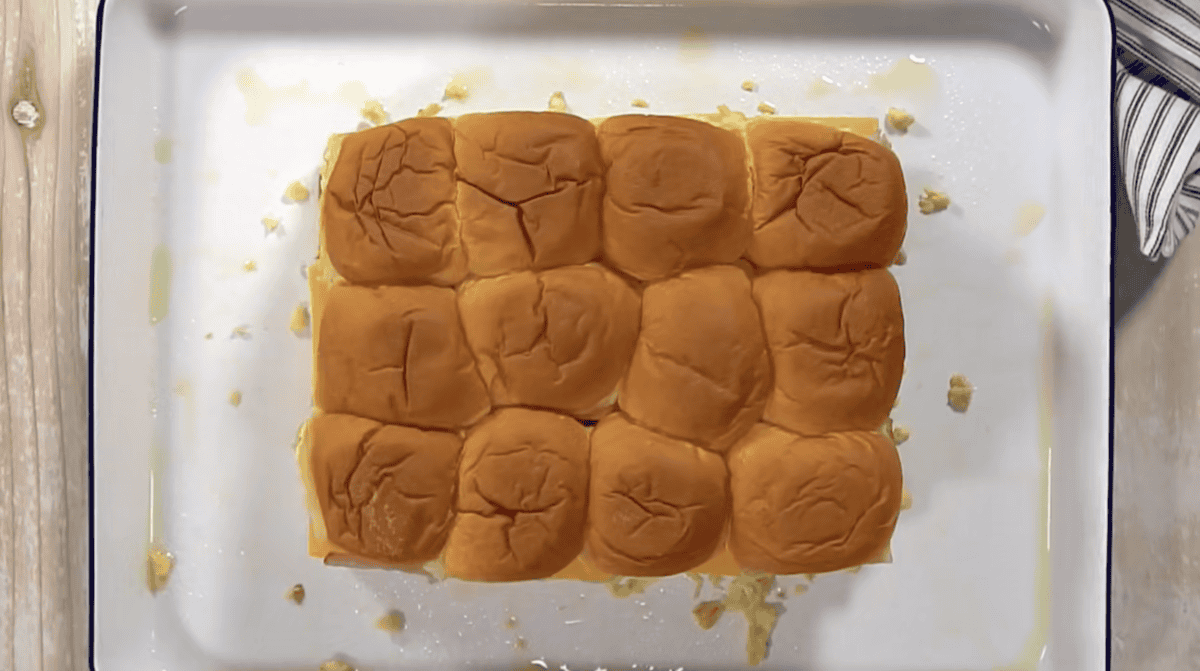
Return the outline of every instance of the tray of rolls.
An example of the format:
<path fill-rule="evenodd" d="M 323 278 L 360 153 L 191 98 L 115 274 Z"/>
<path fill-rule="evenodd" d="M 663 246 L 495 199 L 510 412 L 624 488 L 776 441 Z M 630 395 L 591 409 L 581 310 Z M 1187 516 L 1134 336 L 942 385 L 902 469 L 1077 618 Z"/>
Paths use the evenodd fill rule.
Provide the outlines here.
<path fill-rule="evenodd" d="M 313 0 L 246 3 L 109 0 L 102 12 L 97 140 L 93 354 L 94 617 L 96 668 L 247 669 L 841 669 L 1080 668 L 1104 659 L 1108 366 L 1106 69 L 1094 57 L 1109 41 L 1104 7 L 1089 0 L 860 7 L 761 2 L 733 9 L 704 3 L 340 5 Z"/>

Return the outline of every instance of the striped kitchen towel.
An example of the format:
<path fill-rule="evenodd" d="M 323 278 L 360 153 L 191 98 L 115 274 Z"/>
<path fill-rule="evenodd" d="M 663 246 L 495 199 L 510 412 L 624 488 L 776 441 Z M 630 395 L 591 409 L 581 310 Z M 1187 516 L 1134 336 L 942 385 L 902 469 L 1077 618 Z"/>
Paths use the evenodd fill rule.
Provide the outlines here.
<path fill-rule="evenodd" d="M 1113 95 L 1117 150 L 1125 185 L 1138 227 L 1141 251 L 1152 259 L 1171 256 L 1182 238 L 1194 227 L 1200 214 L 1200 0 L 1109 0 L 1116 28 L 1116 76 Z"/>

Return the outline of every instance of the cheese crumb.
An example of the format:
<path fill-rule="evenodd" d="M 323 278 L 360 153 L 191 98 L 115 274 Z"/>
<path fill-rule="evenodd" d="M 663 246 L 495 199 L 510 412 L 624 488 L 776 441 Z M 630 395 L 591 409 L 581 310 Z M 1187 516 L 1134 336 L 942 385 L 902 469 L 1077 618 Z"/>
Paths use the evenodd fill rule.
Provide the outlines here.
<path fill-rule="evenodd" d="M 910 436 L 909 430 L 903 426 L 895 425 L 892 430 L 892 436 L 895 444 L 899 445 L 907 441 Z"/>
<path fill-rule="evenodd" d="M 418 117 L 433 117 L 438 115 L 443 109 L 441 105 L 437 103 L 431 103 L 416 113 Z"/>
<path fill-rule="evenodd" d="M 638 578 L 626 578 L 624 579 L 619 576 L 614 576 L 605 582 L 608 589 L 613 596 L 619 598 L 625 598 L 632 595 L 644 593 L 647 586 L 654 582 L 654 579 Z"/>
<path fill-rule="evenodd" d="M 245 339 L 250 339 L 250 334 L 249 327 L 242 325 L 234 328 L 230 337 Z"/>
<path fill-rule="evenodd" d="M 696 605 L 693 609 L 693 615 L 696 622 L 699 627 L 704 630 L 708 630 L 715 626 L 725 611 L 725 605 L 718 601 L 706 601 Z"/>
<path fill-rule="evenodd" d="M 397 610 L 393 610 L 378 619 L 375 626 L 386 632 L 395 633 L 402 631 L 405 626 L 405 618 L 403 614 Z"/>
<path fill-rule="evenodd" d="M 951 202 L 949 197 L 944 193 L 926 187 L 919 199 L 919 208 L 922 213 L 927 215 L 947 209 Z"/>
<path fill-rule="evenodd" d="M 773 106 L 765 102 L 760 102 L 757 107 L 757 110 L 761 113 L 767 115 L 774 115 L 776 112 L 776 108 Z"/>
<path fill-rule="evenodd" d="M 755 91 L 757 87 L 756 83 L 752 80 L 746 80 L 742 82 L 741 87 L 744 91 L 751 92 Z"/>
<path fill-rule="evenodd" d="M 242 399 L 242 395 L 240 391 L 235 390 L 230 394 L 229 398 L 229 402 L 232 406 L 237 407 L 241 405 Z"/>
<path fill-rule="evenodd" d="M 911 494 L 907 489 L 902 489 L 902 496 L 900 506 L 900 510 L 908 510 L 912 508 L 913 502 Z"/>
<path fill-rule="evenodd" d="M 285 191 L 285 197 L 293 201 L 298 202 L 306 201 L 309 197 L 309 191 L 298 179 L 289 185 Z"/>
<path fill-rule="evenodd" d="M 461 102 L 466 100 L 470 96 L 470 91 L 465 83 L 458 81 L 453 81 L 446 86 L 444 93 L 444 99 L 454 100 Z"/>
<path fill-rule="evenodd" d="M 329 660 L 323 663 L 320 668 L 320 671 L 357 671 L 351 665 L 343 661 L 334 659 L 336 660 Z"/>
<path fill-rule="evenodd" d="M 948 403 L 953 410 L 960 413 L 965 413 L 971 401 L 974 388 L 966 377 L 960 374 L 956 374 L 950 377 L 948 396 Z"/>
<path fill-rule="evenodd" d="M 278 228 L 281 223 L 279 219 L 271 217 L 262 217 L 262 223 L 267 233 L 273 232 Z"/>
<path fill-rule="evenodd" d="M 649 108 L 649 103 L 645 100 L 640 98 L 636 98 L 631 102 L 631 106 L 641 108 Z"/>
<path fill-rule="evenodd" d="M 174 559 L 172 555 L 160 547 L 152 547 L 147 554 L 147 572 L 146 576 L 148 589 L 153 593 L 157 593 L 166 586 L 174 565 Z"/>
<path fill-rule="evenodd" d="M 205 334 L 204 339 L 208 340 L 212 340 L 214 336 L 215 335 L 211 332 Z"/>
<path fill-rule="evenodd" d="M 915 118 L 905 110 L 897 108 L 889 108 L 886 114 L 885 119 L 887 125 L 900 132 L 906 132 L 911 125 L 915 122 Z"/>
<path fill-rule="evenodd" d="M 548 103 L 548 111 L 564 113 L 568 110 L 564 95 L 561 91 L 556 91 L 551 96 Z"/>
<path fill-rule="evenodd" d="M 293 311 L 291 317 L 289 327 L 292 332 L 298 336 L 302 335 L 305 330 L 309 325 L 310 319 L 308 309 L 303 305 L 298 305 Z"/>
<path fill-rule="evenodd" d="M 296 604 L 299 605 L 304 601 L 306 594 L 305 589 L 302 584 L 296 584 L 288 591 L 286 596 Z"/>
<path fill-rule="evenodd" d="M 243 265 L 244 270 L 248 272 L 252 272 L 257 270 L 257 263 L 253 260 L 247 260 Z"/>
<path fill-rule="evenodd" d="M 384 124 L 388 121 L 388 115 L 380 102 L 376 100 L 371 100 L 366 102 L 360 112 L 361 116 L 368 121 L 376 126 Z"/>

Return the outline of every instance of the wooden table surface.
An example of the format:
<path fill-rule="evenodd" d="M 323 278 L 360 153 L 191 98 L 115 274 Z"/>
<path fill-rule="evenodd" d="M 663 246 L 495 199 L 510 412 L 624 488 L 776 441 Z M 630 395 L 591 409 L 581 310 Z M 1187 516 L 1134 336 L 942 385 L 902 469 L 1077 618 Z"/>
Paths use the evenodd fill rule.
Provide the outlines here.
<path fill-rule="evenodd" d="M 88 328 L 90 157 L 97 0 L 0 0 L 4 61 L 0 82 L 6 107 L 0 149 L 2 192 L 0 207 L 0 525 L 0 670 L 34 671 L 87 669 L 89 600 L 88 588 L 87 373 L 86 342 Z"/>
<path fill-rule="evenodd" d="M 90 155 L 97 0 L 0 0 L 4 56 L 2 82 L 6 110 L 0 149 L 3 190 L 0 206 L 0 517 L 0 671 L 76 670 L 88 668 L 88 529 L 86 350 L 88 323 Z M 1145 302 L 1133 311 L 1118 334 L 1116 362 L 1116 455 L 1114 543 L 1113 669 L 1191 669 L 1200 654 L 1200 496 L 1192 494 L 1200 466 L 1194 439 L 1200 432 L 1200 308 L 1193 307 L 1200 282 L 1200 232 L 1189 236 Z"/>

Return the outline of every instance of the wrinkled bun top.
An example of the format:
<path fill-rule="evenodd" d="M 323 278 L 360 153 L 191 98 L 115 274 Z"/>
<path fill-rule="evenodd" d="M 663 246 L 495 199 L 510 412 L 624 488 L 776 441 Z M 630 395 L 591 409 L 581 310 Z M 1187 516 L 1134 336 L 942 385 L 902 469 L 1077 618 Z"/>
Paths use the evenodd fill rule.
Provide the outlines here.
<path fill-rule="evenodd" d="M 635 425 L 619 412 L 603 418 L 592 432 L 589 526 L 586 549 L 588 559 L 600 569 L 620 576 L 665 576 L 689 570 L 709 559 L 723 536 L 727 513 L 727 471 L 722 457 L 683 441 L 673 439 Z"/>
<path fill-rule="evenodd" d="M 770 363 L 756 306 L 752 297 L 750 280 L 741 269 L 730 266 L 714 266 L 685 272 L 679 276 L 649 285 L 643 292 L 641 334 L 619 396 L 620 407 L 641 424 L 671 436 L 692 441 L 713 450 L 724 451 L 760 418 L 771 387 Z"/>
<path fill-rule="evenodd" d="M 638 295 L 619 277 L 601 266 L 573 266 L 538 272 L 525 272 L 465 283 L 459 290 L 459 303 L 465 332 L 495 405 L 520 404 L 554 409 L 578 415 L 589 414 L 612 395 L 631 358 L 640 322 L 640 301 Z"/>
<path fill-rule="evenodd" d="M 437 118 L 414 118 L 344 136 L 322 198 L 322 221 L 325 248 L 334 267 L 341 276 L 359 285 L 426 283 L 447 286 L 459 282 L 466 274 L 466 259 L 461 248 L 455 198 L 453 139 L 449 120 Z"/>
<path fill-rule="evenodd" d="M 514 581 L 549 577 L 570 563 L 582 549 L 587 502 L 589 445 L 587 433 L 579 422 L 563 415 L 523 408 L 501 408 L 470 431 L 464 445 L 457 504 L 459 515 L 446 549 L 445 561 L 448 574 L 466 580 L 491 581 Z"/>
<path fill-rule="evenodd" d="M 393 424 L 404 424 L 430 428 L 455 428 L 469 425 L 487 413 L 491 404 L 459 325 L 454 290 L 434 287 L 388 287 L 370 288 L 339 284 L 329 291 L 321 322 L 317 355 L 316 402 L 324 412 L 351 414 Z"/>
<path fill-rule="evenodd" d="M 774 369 L 774 388 L 764 414 L 765 420 L 801 434 L 813 435 L 836 431 L 876 429 L 884 422 L 893 406 L 901 381 L 905 356 L 904 323 L 898 287 L 887 269 L 828 274 L 802 271 L 775 271 L 754 279 L 754 295 L 760 307 Z"/>
<path fill-rule="evenodd" d="M 907 201 L 901 165 L 893 152 L 876 142 L 819 124 L 790 119 L 763 118 L 748 122 L 747 133 L 755 169 L 755 187 L 752 211 L 754 233 L 748 249 L 748 257 L 761 268 L 845 269 L 889 266 L 899 250 L 906 232 Z"/>
<path fill-rule="evenodd" d="M 605 258 L 618 269 L 641 280 L 661 279 L 690 267 L 715 263 L 731 263 L 743 254 L 749 240 L 747 160 L 743 140 L 737 133 L 696 120 L 664 116 L 630 115 L 608 118 L 598 128 L 601 151 L 608 175 L 603 212 L 603 242 Z"/>
<path fill-rule="evenodd" d="M 902 493 L 900 461 L 891 440 L 875 432 L 848 432 L 805 438 L 766 424 L 758 424 L 728 454 L 733 514 L 729 546 L 737 562 L 744 568 L 778 574 L 815 573 L 839 570 L 860 565 L 877 556 L 890 540 L 900 508 Z"/>
<path fill-rule="evenodd" d="M 314 484 L 329 540 L 343 549 L 385 564 L 414 564 L 436 559 L 444 546 L 454 518 L 452 507 L 462 442 L 456 434 L 390 425 L 352 416 L 320 414 L 310 424 L 312 446 L 311 461 Z"/>
<path fill-rule="evenodd" d="M 458 205 L 462 222 L 462 232 L 471 272 L 481 277 L 516 271 L 586 263 L 600 256 L 600 210 L 604 187 L 604 172 L 593 124 L 577 116 L 548 112 L 507 112 L 463 115 L 454 122 L 454 150 L 459 180 Z"/>

